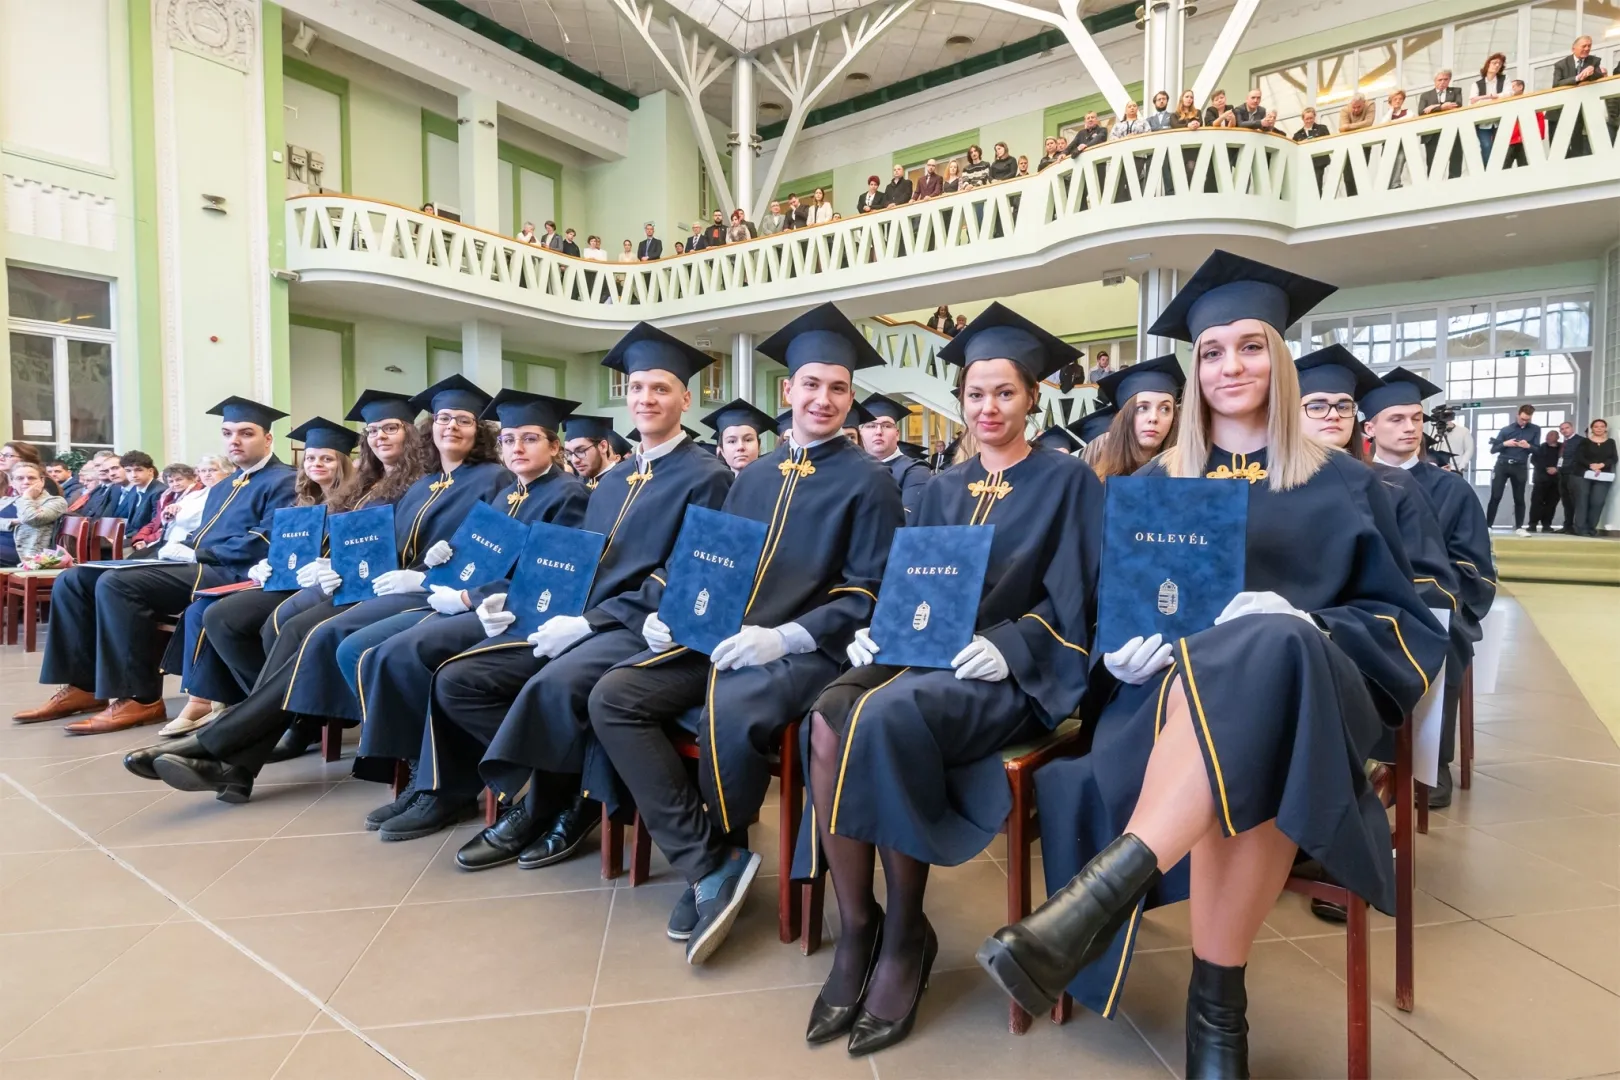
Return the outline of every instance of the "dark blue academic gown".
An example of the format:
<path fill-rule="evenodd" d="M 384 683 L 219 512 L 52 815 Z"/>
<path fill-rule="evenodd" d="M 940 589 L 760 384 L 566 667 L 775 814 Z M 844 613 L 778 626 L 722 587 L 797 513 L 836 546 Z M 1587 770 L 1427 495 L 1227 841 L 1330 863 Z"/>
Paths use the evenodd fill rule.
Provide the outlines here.
<path fill-rule="evenodd" d="M 1418 594 L 1385 483 L 1370 468 L 1337 453 L 1305 484 L 1280 494 L 1266 483 L 1265 454 L 1236 455 L 1214 450 L 1206 476 L 1249 483 L 1245 590 L 1276 592 L 1313 618 L 1311 623 L 1286 614 L 1245 616 L 1175 641 L 1171 668 L 1142 687 L 1125 687 L 1099 720 L 1090 755 L 1048 764 L 1035 778 L 1048 890 L 1059 889 L 1126 826 L 1135 804 L 1172 682 L 1180 677 L 1189 700 L 1221 831 L 1232 836 L 1271 819 L 1334 879 L 1389 914 L 1394 910 L 1393 867 L 1385 809 L 1368 784 L 1362 766 L 1385 729 L 1398 726 L 1426 691 L 1444 656 L 1447 638 Z M 1083 1006 L 1110 1017 L 1118 1006 L 1143 908 L 1138 906 L 1102 958 L 1082 972 L 1068 989 Z M 1166 876 L 1147 906 L 1186 898 L 1185 863 Z"/>
<path fill-rule="evenodd" d="M 914 460 L 903 453 L 898 454 L 882 463 L 894 478 L 900 489 L 907 524 L 916 524 L 915 514 L 922 501 L 923 492 L 933 477 L 932 473 L 922 462 Z"/>
<path fill-rule="evenodd" d="M 733 473 L 712 454 L 684 437 L 671 450 L 649 462 L 629 458 L 600 475 L 590 498 L 582 528 L 608 538 L 582 614 L 593 631 L 553 660 L 535 656 L 524 635 L 515 632 L 475 643 L 439 667 L 434 676 L 428 723 L 417 729 L 417 743 L 408 743 L 405 730 L 390 748 L 395 757 L 419 756 L 428 770 L 420 785 L 458 790 L 488 783 L 503 802 L 514 799 L 535 771 L 580 774 L 590 731 L 586 699 L 599 676 L 613 665 L 645 648 L 640 629 L 651 610 L 643 591 L 650 576 L 666 563 L 689 505 L 719 508 L 733 482 Z"/>
<path fill-rule="evenodd" d="M 930 485 L 910 525 L 990 526 L 995 530 L 974 631 L 990 640 L 1008 661 L 1009 677 L 1002 681 L 958 680 L 950 669 L 897 668 L 879 663 L 851 670 L 829 685 L 814 706 L 841 739 L 839 777 L 830 811 L 829 831 L 939 865 L 957 865 L 974 857 L 992 841 L 1012 807 L 999 750 L 1051 730 L 1075 713 L 1087 688 L 1103 506 L 1103 485 L 1081 459 L 1036 446 L 1022 462 L 989 475 L 977 456 L 940 474 Z M 814 807 L 808 806 L 795 857 L 795 876 L 810 877 L 821 872 Z"/>
<path fill-rule="evenodd" d="M 195 564 L 153 561 L 151 566 L 107 571 L 88 566 L 72 567 L 57 578 L 52 590 L 52 613 L 40 681 L 70 684 L 105 698 L 130 698 L 147 703 L 161 697 L 164 650 L 153 620 L 177 618 L 195 597 L 195 591 L 245 580 L 248 569 L 267 553 L 270 522 L 275 510 L 294 502 L 295 471 L 272 456 L 259 470 L 220 481 L 207 493 L 200 527 L 184 542 L 196 551 Z"/>

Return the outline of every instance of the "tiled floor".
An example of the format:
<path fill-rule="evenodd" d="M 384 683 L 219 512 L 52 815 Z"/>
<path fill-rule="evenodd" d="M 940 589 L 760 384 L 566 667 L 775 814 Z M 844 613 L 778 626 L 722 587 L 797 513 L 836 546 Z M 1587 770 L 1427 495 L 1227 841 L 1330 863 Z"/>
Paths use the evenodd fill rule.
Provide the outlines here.
<path fill-rule="evenodd" d="M 139 781 L 120 768 L 120 755 L 152 732 L 68 739 L 57 724 L 22 727 L 0 724 L 0 1077 L 276 1077 L 910 1077 L 1162 1076 L 1180 1070 L 1184 990 L 1190 963 L 1184 907 L 1150 917 L 1119 1021 L 1081 1015 L 1063 1029 L 1042 1021 L 1024 1038 L 1005 1033 L 1005 1002 L 971 963 L 977 941 L 1003 921 L 1006 883 L 1002 849 L 934 877 L 928 905 L 942 936 L 941 962 L 911 1041 L 878 1057 L 852 1062 L 838 1045 L 807 1050 L 802 1027 L 831 950 L 806 958 L 775 940 L 774 878 L 761 881 L 728 945 L 707 968 L 691 970 L 661 931 L 676 892 L 666 871 L 638 890 L 600 880 L 594 857 L 544 871 L 458 872 L 451 855 L 472 829 L 410 843 L 384 844 L 361 830 L 362 815 L 386 795 L 311 757 L 269 770 L 249 805 L 235 807 Z M 1420 841 L 1416 1012 L 1394 1010 L 1390 922 L 1378 916 L 1374 948 L 1374 1057 L 1377 1076 L 1584 1077 L 1620 1072 L 1620 750 L 1519 605 L 1503 602 L 1511 629 L 1498 693 L 1479 699 L 1476 782 Z M 1287 896 L 1267 924 L 1249 970 L 1256 1075 L 1313 1077 L 1343 1074 L 1343 937 Z M 9 710 L 41 700 L 35 656 L 0 648 L 0 706 Z M 1535 611 L 1536 621 L 1578 619 L 1592 598 L 1579 592 Z M 774 856 L 772 830 L 756 826 L 755 842 Z"/>

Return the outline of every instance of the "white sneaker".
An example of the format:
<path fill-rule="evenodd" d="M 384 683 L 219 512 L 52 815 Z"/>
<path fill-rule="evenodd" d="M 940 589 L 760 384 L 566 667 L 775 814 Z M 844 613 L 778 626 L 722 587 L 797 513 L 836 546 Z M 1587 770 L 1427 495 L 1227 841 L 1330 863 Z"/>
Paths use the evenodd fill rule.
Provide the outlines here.
<path fill-rule="evenodd" d="M 1514 535 L 1519 536 L 1527 536 L 1531 535 L 1528 529 L 1523 527 L 1519 527 L 1514 530 Z"/>
<path fill-rule="evenodd" d="M 167 738 L 174 738 L 188 734 L 204 726 L 213 720 L 223 711 L 223 707 L 216 702 L 210 712 L 199 717 L 191 718 L 180 716 L 170 721 L 159 730 L 160 737 Z"/>

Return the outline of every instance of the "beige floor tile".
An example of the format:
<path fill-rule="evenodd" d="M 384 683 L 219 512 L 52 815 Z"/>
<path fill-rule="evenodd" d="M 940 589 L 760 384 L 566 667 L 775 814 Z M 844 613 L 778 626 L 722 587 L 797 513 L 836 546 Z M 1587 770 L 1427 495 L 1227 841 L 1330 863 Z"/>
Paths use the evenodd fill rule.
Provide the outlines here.
<path fill-rule="evenodd" d="M 28 852 L 0 855 L 0 890 L 5 890 L 17 884 L 49 863 L 63 856 L 67 852 Z"/>
<path fill-rule="evenodd" d="M 326 791 L 323 785 L 309 785 L 256 788 L 251 801 L 240 805 L 222 803 L 208 793 L 177 792 L 99 835 L 98 840 L 110 847 L 146 844 L 167 844 L 204 841 L 268 838 L 285 826 Z"/>
<path fill-rule="evenodd" d="M 740 1080 L 849 1077 L 870 1080 L 874 1069 L 869 1061 L 851 1059 L 837 1042 L 812 1049 L 803 1042 L 806 1019 L 817 992 L 813 987 L 597 1008 L 592 1011 L 578 1074 L 581 1080 L 623 1080 L 630 1077 L 704 1077 L 708 1080 Z M 923 1020 L 931 1020 L 930 1010 L 924 1006 Z"/>
<path fill-rule="evenodd" d="M 363 1027 L 532 1012 L 589 1004 L 613 890 L 401 906 L 331 1000 L 333 1007 Z"/>
<path fill-rule="evenodd" d="M 1532 821 L 1585 816 L 1588 812 L 1549 786 L 1532 788 L 1507 782 L 1496 770 L 1522 768 L 1522 764 L 1492 766 L 1489 772 L 1481 768 L 1474 769 L 1471 788 L 1465 791 L 1459 786 L 1454 788 L 1452 806 L 1431 812 L 1431 825 L 1439 818 L 1445 823 L 1481 826 L 1513 821 Z"/>
<path fill-rule="evenodd" d="M 216 918 L 395 905 L 402 900 L 443 841 L 439 836 L 405 843 L 383 843 L 375 833 L 360 833 L 268 839 L 196 897 L 194 907 L 205 917 Z"/>
<path fill-rule="evenodd" d="M 1514 823 L 1482 827 L 1481 831 L 1588 877 L 1620 888 L 1620 814 L 1550 821 Z"/>
<path fill-rule="evenodd" d="M 1586 911 L 1517 916 L 1488 921 L 1488 925 L 1555 962 L 1600 985 L 1616 995 L 1620 995 L 1620 914 L 1612 909 L 1595 909 Z"/>
<path fill-rule="evenodd" d="M 315 1011 L 314 1006 L 201 925 L 189 922 L 172 922 L 156 929 L 112 962 L 0 1052 L 0 1059 L 120 1049 L 184 1042 L 196 1037 L 200 1017 L 205 1017 L 208 1036 L 227 1039 L 263 1035 L 303 1033 Z"/>
<path fill-rule="evenodd" d="M 163 785 L 148 785 L 146 790 L 131 792 L 40 797 L 46 806 L 65 817 L 93 837 L 99 837 L 118 825 L 164 800 L 173 793 Z"/>
<path fill-rule="evenodd" d="M 1544 718 L 1487 722 L 1482 715 L 1476 718 L 1476 737 L 1484 735 L 1534 751 L 1543 756 L 1568 757 L 1620 764 L 1620 748 L 1606 730 Z M 1486 764 L 1476 756 L 1476 765 Z"/>
<path fill-rule="evenodd" d="M 459 1080 L 466 1077 L 522 1077 L 526 1080 L 572 1080 L 586 1024 L 584 1009 L 553 1013 L 373 1029 L 366 1033 L 427 1080 Z"/>
<path fill-rule="evenodd" d="M 0 891 L 0 933 L 10 933 L 164 923 L 178 910 L 176 906 L 97 849 L 85 848 L 64 853 L 17 886 Z"/>
<path fill-rule="evenodd" d="M 352 753 L 336 762 L 325 762 L 317 745 L 299 758 L 288 761 L 267 764 L 260 778 L 263 782 L 278 785 L 311 783 L 332 784 L 351 780 L 354 764 Z M 387 785 L 361 782 L 361 786 L 380 796 L 373 805 L 379 805 L 390 800 Z"/>
<path fill-rule="evenodd" d="M 2 754 L 9 743 L 8 739 L 0 739 L 0 771 L 14 783 L 0 782 L 0 799 L 20 796 L 18 786 L 33 791 L 46 782 L 83 767 L 93 759 L 77 756 L 43 756 L 35 758 L 6 759 Z M 0 725 L 0 733 L 6 730 Z"/>
<path fill-rule="evenodd" d="M 1610 765 L 1584 761 L 1562 760 L 1544 760 L 1492 766 L 1481 773 L 1536 792 L 1555 792 L 1559 800 L 1596 814 L 1620 814 L 1620 768 Z"/>
<path fill-rule="evenodd" d="M 515 863 L 478 872 L 467 872 L 455 863 L 456 851 L 480 832 L 482 824 L 455 828 L 406 897 L 405 903 L 433 902 L 614 888 L 615 882 L 601 879 L 598 849 L 588 841 L 575 857 L 561 864 L 534 871 L 520 870 Z"/>
<path fill-rule="evenodd" d="M 1492 733 L 1496 728 L 1506 726 L 1502 724 L 1476 724 L 1474 767 L 1519 761 L 1538 760 L 1549 755 L 1531 749 L 1517 742 L 1513 742 Z"/>
<path fill-rule="evenodd" d="M 168 789 L 160 783 L 136 776 L 122 766 L 122 753 L 113 753 L 86 759 L 73 769 L 60 771 L 54 775 L 40 779 L 30 786 L 34 793 L 42 798 L 69 795 L 83 795 L 117 793 L 158 792 L 166 793 Z"/>
<path fill-rule="evenodd" d="M 122 847 L 110 849 L 131 865 L 182 900 L 189 902 L 221 876 L 262 844 L 262 840 L 247 840 Z"/>
<path fill-rule="evenodd" d="M 1479 922 L 1420 928 L 1416 933 L 1416 1011 L 1396 1014 L 1398 1022 L 1441 1049 L 1470 1074 L 1481 1078 L 1545 1076 L 1583 1077 L 1620 1067 L 1620 1040 L 1614 1036 L 1617 997 Z M 1334 943 L 1318 940 L 1298 943 L 1332 971 L 1343 971 L 1343 954 Z M 1372 942 L 1374 971 L 1393 964 L 1393 934 L 1376 934 Z M 1376 1075 L 1397 1075 L 1376 1067 Z M 1375 981 L 1374 998 L 1383 991 Z"/>
<path fill-rule="evenodd" d="M 386 1080 L 409 1076 L 371 1046 L 347 1030 L 307 1034 L 285 1059 L 275 1076 L 277 1080 Z"/>
<path fill-rule="evenodd" d="M 330 997 L 368 946 L 393 909 L 384 907 L 351 910 L 217 920 L 220 928 L 322 1000 Z"/>
<path fill-rule="evenodd" d="M 26 798 L 18 798 L 0 801 L 0 853 L 10 853 L 65 850 L 83 846 L 84 840 L 45 810 Z"/>
<path fill-rule="evenodd" d="M 299 1039 L 295 1036 L 268 1037 L 46 1057 L 7 1062 L 3 1072 L 8 1080 L 172 1080 L 176 1078 L 228 1077 L 234 1080 L 270 1080 Z"/>
<path fill-rule="evenodd" d="M 1254 1077 L 1323 1077 L 1344 1075 L 1346 1069 L 1345 990 L 1343 982 L 1288 942 L 1258 943 L 1251 952 L 1246 979 L 1249 1007 L 1251 1071 Z M 1191 967 L 1191 951 L 1170 951 L 1134 957 L 1126 987 L 1123 1012 L 1179 1075 L 1185 1062 L 1185 999 Z M 1465 1075 L 1442 1055 L 1375 1006 L 1372 1031 L 1373 1075 L 1383 1077 L 1457 1077 Z M 1343 945 L 1329 938 L 1301 943 L 1342 957 Z M 1375 1003 L 1381 990 L 1376 978 L 1373 987 Z M 1376 939 L 1393 938 L 1381 933 Z"/>
<path fill-rule="evenodd" d="M 1267 918 L 1266 925 L 1282 937 L 1292 939 L 1306 937 L 1343 936 L 1344 925 L 1325 922 L 1311 913 L 1309 897 L 1285 891 Z M 1468 916 L 1420 889 L 1414 892 L 1414 925 L 1430 925 L 1467 920 Z M 1394 928 L 1395 919 L 1369 908 L 1369 926 L 1375 930 Z"/>
<path fill-rule="evenodd" d="M 0 1047 L 29 1026 L 154 930 L 153 926 L 126 926 L 117 928 L 30 934 L 0 935 Z"/>
<path fill-rule="evenodd" d="M 939 937 L 940 949 L 935 971 L 977 968 L 974 953 L 987 935 L 1006 923 L 1007 909 L 1007 875 L 994 861 L 968 862 L 955 868 L 936 868 L 930 873 L 925 910 Z M 829 886 L 828 905 L 834 903 Z"/>
<path fill-rule="evenodd" d="M 335 783 L 319 798 L 277 833 L 277 837 L 366 832 L 364 820 L 367 813 L 392 799 L 389 789 L 383 785 L 351 780 Z M 309 759 L 319 762 L 318 755 L 309 755 Z M 292 765 L 302 764 L 304 759 L 300 759 Z"/>
<path fill-rule="evenodd" d="M 683 944 L 669 940 L 666 933 L 669 914 L 684 887 L 678 884 L 652 884 L 617 890 L 596 988 L 595 1004 L 611 1004 L 822 983 L 829 969 L 833 950 L 828 943 L 812 957 L 805 957 L 797 944 L 784 945 L 778 939 L 776 879 L 757 880 L 723 947 L 705 964 L 694 968 L 685 962 Z"/>
<path fill-rule="evenodd" d="M 1500 689 L 1497 694 L 1475 696 L 1475 724 L 1498 721 L 1533 721 L 1545 719 L 1596 731 L 1605 730 L 1591 706 L 1570 682 L 1561 681 L 1538 690 L 1514 690 Z"/>
<path fill-rule="evenodd" d="M 1620 891 L 1531 855 L 1478 829 L 1466 827 L 1431 830 L 1428 835 L 1418 837 L 1417 871 L 1419 888 L 1474 919 L 1615 905 L 1620 902 Z"/>

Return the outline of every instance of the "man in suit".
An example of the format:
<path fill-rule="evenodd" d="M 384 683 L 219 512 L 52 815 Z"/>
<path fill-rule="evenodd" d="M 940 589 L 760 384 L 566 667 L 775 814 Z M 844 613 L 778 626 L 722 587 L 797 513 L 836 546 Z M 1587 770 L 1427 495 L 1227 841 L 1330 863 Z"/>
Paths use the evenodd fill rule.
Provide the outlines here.
<path fill-rule="evenodd" d="M 1560 480 L 1558 463 L 1561 452 L 1561 438 L 1559 430 L 1547 430 L 1542 441 L 1532 452 L 1530 460 L 1531 490 L 1528 531 L 1535 534 L 1539 526 L 1543 533 L 1552 533 L 1552 520 L 1559 501 Z"/>
<path fill-rule="evenodd" d="M 644 228 L 645 237 L 638 247 L 637 256 L 638 260 L 643 262 L 656 260 L 662 257 L 662 242 L 654 234 L 654 224 L 650 221 L 645 223 Z"/>
<path fill-rule="evenodd" d="M 1146 118 L 1149 131 L 1167 130 L 1171 127 L 1172 115 L 1168 108 L 1169 95 L 1166 91 L 1161 90 L 1154 95 L 1152 100 L 1153 110 Z"/>
<path fill-rule="evenodd" d="M 124 471 L 127 483 L 118 505 L 117 516 L 127 518 L 127 533 L 132 534 L 148 524 L 156 512 L 156 507 L 165 487 L 158 479 L 153 459 L 143 451 L 135 450 L 122 455 L 119 462 Z"/>
<path fill-rule="evenodd" d="M 52 459 L 46 466 L 45 471 L 48 478 L 56 483 L 60 489 L 64 499 L 71 503 L 76 499 L 80 491 L 80 483 L 70 468 L 60 459 Z"/>
<path fill-rule="evenodd" d="M 691 234 L 685 242 L 685 251 L 689 253 L 701 250 L 708 246 L 701 222 L 692 222 L 691 227 Z"/>
<path fill-rule="evenodd" d="M 758 235 L 763 236 L 769 236 L 783 231 L 787 226 L 786 216 L 783 212 L 781 203 L 777 200 L 772 200 L 769 205 L 769 212 L 761 219 Z"/>
<path fill-rule="evenodd" d="M 862 214 L 881 209 L 887 204 L 883 193 L 880 189 L 880 178 L 875 174 L 868 177 L 867 188 L 857 201 L 857 212 Z"/>
<path fill-rule="evenodd" d="M 789 193 L 786 215 L 785 228 L 791 230 L 805 227 L 809 222 L 808 208 L 802 205 L 796 193 Z"/>
<path fill-rule="evenodd" d="M 1573 534 L 1577 491 L 1582 480 L 1582 470 L 1580 466 L 1578 448 L 1585 438 L 1576 429 L 1573 423 L 1567 421 L 1558 426 L 1562 439 L 1557 465 L 1559 499 L 1563 509 L 1563 525 L 1559 531 L 1568 534 Z"/>
<path fill-rule="evenodd" d="M 913 197 L 913 182 L 906 176 L 904 166 L 896 164 L 892 170 L 892 178 L 884 192 L 885 206 L 898 206 L 910 202 Z"/>
<path fill-rule="evenodd" d="M 1267 112 L 1261 104 L 1261 91 L 1257 88 L 1249 91 L 1243 104 L 1236 106 L 1233 111 L 1239 127 L 1254 130 L 1260 129 Z"/>
<path fill-rule="evenodd" d="M 1450 69 L 1443 69 L 1434 76 L 1434 88 L 1419 95 L 1418 115 L 1425 116 L 1462 108 L 1461 89 L 1450 85 L 1452 76 Z M 1425 167 L 1430 168 L 1439 139 L 1439 133 L 1431 133 L 1420 136 L 1425 154 Z M 1448 177 L 1455 178 L 1461 174 L 1461 143 L 1453 144 L 1448 165 Z"/>
<path fill-rule="evenodd" d="M 563 251 L 563 238 L 557 233 L 555 223 L 549 220 L 544 223 L 544 232 L 539 241 L 540 246 L 559 252 Z"/>
<path fill-rule="evenodd" d="M 93 493 L 85 508 L 85 515 L 92 517 L 111 517 L 118 516 L 127 483 L 126 473 L 118 457 L 110 456 L 99 461 L 100 485 Z"/>
<path fill-rule="evenodd" d="M 1606 73 L 1599 58 L 1592 54 L 1593 39 L 1584 35 L 1572 42 L 1571 54 L 1559 60 L 1553 68 L 1553 87 L 1582 86 L 1591 80 L 1605 77 Z M 1570 157 L 1585 156 L 1591 152 L 1587 133 L 1583 126 L 1572 135 L 1570 147 Z M 1609 131 L 1612 135 L 1615 130 L 1620 104 L 1612 99 L 1607 106 Z M 1549 138 L 1555 133 L 1558 115 L 1556 110 L 1549 113 Z"/>
<path fill-rule="evenodd" d="M 916 183 L 912 197 L 913 201 L 919 201 L 937 196 L 942 192 L 942 179 L 938 172 L 936 161 L 931 158 L 926 162 L 924 173 Z"/>

